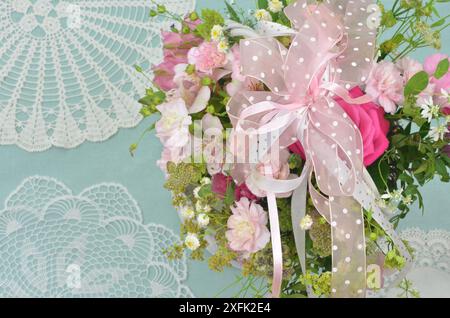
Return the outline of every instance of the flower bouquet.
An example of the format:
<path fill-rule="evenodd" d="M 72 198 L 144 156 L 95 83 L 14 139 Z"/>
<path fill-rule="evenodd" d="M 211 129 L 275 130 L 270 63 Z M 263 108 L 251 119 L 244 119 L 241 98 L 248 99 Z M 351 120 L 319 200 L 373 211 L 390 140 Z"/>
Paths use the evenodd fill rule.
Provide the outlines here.
<path fill-rule="evenodd" d="M 163 31 L 164 60 L 152 69 L 154 78 L 141 103 L 143 116 L 158 114 L 158 119 L 152 127 L 164 146 L 158 165 L 166 175 L 165 187 L 172 193 L 174 206 L 180 213 L 182 243 L 166 250 L 167 258 L 180 258 L 187 250 L 193 260 L 208 258 L 209 267 L 216 272 L 231 266 L 239 267 L 245 280 L 245 290 L 252 290 L 254 296 L 293 297 L 364 297 L 367 290 L 383 288 L 383 278 L 395 271 L 402 280 L 414 253 L 394 231 L 416 200 L 423 209 L 420 187 L 438 175 L 443 182 L 449 182 L 449 142 L 450 86 L 449 57 L 444 54 L 430 55 L 423 65 L 407 56 L 417 49 L 428 46 L 440 49 L 440 32 L 448 26 L 446 19 L 438 16 L 437 1 L 395 1 L 390 9 L 369 0 L 340 1 L 259 0 L 254 10 L 243 10 L 231 3 L 225 2 L 226 14 L 208 9 L 181 18 L 167 11 L 163 4 L 157 4 L 150 14 L 154 20 L 162 16 L 175 19 L 171 31 Z M 134 153 L 138 144 L 133 144 L 130 150 Z"/>

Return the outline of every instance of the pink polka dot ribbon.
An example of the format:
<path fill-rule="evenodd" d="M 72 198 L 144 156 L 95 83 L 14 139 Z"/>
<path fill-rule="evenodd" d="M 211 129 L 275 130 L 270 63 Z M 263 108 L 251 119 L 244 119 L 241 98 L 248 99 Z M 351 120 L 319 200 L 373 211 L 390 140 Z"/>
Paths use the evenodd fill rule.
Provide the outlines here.
<path fill-rule="evenodd" d="M 301 177 L 278 181 L 269 175 L 252 174 L 253 183 L 267 193 L 272 239 L 274 270 L 272 296 L 279 297 L 282 278 L 282 251 L 275 194 L 293 192 L 292 207 L 293 223 L 298 253 L 303 270 L 305 270 L 304 232 L 299 229 L 298 220 L 305 213 L 306 187 L 316 208 L 332 227 L 332 297 L 364 297 L 366 288 L 366 259 L 363 210 L 373 206 L 376 198 L 370 195 L 372 191 L 364 179 L 363 150 L 362 138 L 359 131 L 343 109 L 332 98 L 337 95 L 352 104 L 363 104 L 371 100 L 367 95 L 353 100 L 348 93 L 349 89 L 364 82 L 373 63 L 375 34 L 369 22 L 373 1 L 365 0 L 343 1 L 324 1 L 319 5 L 310 5 L 304 0 L 298 0 L 284 9 L 296 32 L 291 37 L 291 42 L 288 49 L 273 36 L 242 39 L 240 44 L 242 69 L 243 74 L 264 83 L 269 91 L 258 91 L 244 90 L 233 96 L 228 105 L 228 112 L 234 127 L 234 133 L 252 137 L 270 134 L 273 141 L 266 153 L 278 152 L 299 140 L 304 147 L 307 160 Z M 378 212 L 376 217 L 384 223 L 383 212 Z M 395 240 L 402 245 L 401 240 Z"/>

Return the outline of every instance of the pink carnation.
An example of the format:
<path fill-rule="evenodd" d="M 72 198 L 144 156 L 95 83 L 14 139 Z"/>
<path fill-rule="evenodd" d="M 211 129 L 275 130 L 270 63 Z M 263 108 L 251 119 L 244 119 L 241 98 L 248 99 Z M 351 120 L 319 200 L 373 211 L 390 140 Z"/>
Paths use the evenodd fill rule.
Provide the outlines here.
<path fill-rule="evenodd" d="M 246 198 L 242 198 L 241 200 L 235 203 L 235 206 L 231 207 L 232 214 L 227 222 L 228 230 L 226 233 L 226 237 L 229 243 L 229 247 L 234 251 L 252 253 L 258 252 L 264 248 L 270 240 L 270 233 L 266 226 L 268 221 L 267 214 L 259 204 L 250 201 Z"/>
<path fill-rule="evenodd" d="M 423 67 L 421 63 L 409 57 L 405 57 L 399 61 L 396 64 L 403 76 L 405 85 L 415 74 L 416 74 L 421 71 L 423 71 Z"/>
<path fill-rule="evenodd" d="M 386 136 L 389 130 L 389 122 L 384 117 L 384 112 L 379 106 L 374 103 L 370 103 L 359 105 L 353 105 L 349 104 L 340 98 L 335 99 L 339 104 L 347 113 L 356 125 L 361 133 L 363 142 L 364 164 L 365 166 L 369 166 L 373 163 L 385 152 L 389 145 L 389 142 Z M 354 98 L 360 97 L 364 94 L 359 87 L 354 87 L 349 93 Z"/>
<path fill-rule="evenodd" d="M 366 92 L 374 98 L 384 109 L 388 113 L 394 113 L 398 110 L 396 104 L 403 102 L 403 91 L 404 87 L 403 83 L 403 79 L 400 72 L 393 63 L 384 61 L 382 63 L 376 64 L 372 70 L 367 83 Z"/>
<path fill-rule="evenodd" d="M 212 74 L 212 71 L 216 68 L 224 67 L 227 63 L 227 55 L 219 51 L 218 47 L 216 42 L 203 42 L 200 46 L 190 49 L 188 55 L 188 59 L 189 63 L 195 65 L 197 70 L 198 71 L 203 73 Z"/>

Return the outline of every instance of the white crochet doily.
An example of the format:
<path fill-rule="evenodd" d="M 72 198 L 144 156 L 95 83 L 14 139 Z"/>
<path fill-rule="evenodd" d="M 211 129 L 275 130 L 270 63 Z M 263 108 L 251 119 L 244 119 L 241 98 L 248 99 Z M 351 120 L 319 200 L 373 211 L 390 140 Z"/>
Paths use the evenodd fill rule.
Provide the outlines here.
<path fill-rule="evenodd" d="M 133 68 L 135 64 L 147 67 L 158 62 L 162 56 L 160 33 L 161 28 L 168 27 L 173 21 L 149 18 L 149 9 L 154 7 L 154 2 L 163 3 L 171 12 L 184 14 L 195 8 L 195 0 L 0 0 L 0 145 L 15 144 L 28 151 L 44 151 L 53 146 L 68 148 L 76 147 L 86 140 L 96 142 L 107 140 L 122 127 L 134 127 L 141 119 L 137 98 L 143 95 L 149 82 Z"/>
<path fill-rule="evenodd" d="M 450 232 L 443 230 L 434 230 L 427 232 L 417 228 L 410 228 L 401 232 L 401 237 L 413 248 L 414 260 L 411 269 L 406 275 L 406 279 L 412 282 L 412 288 L 418 291 L 421 298 L 450 298 Z M 369 295 L 375 297 L 380 297 L 395 298 L 402 294 L 403 290 L 394 286 L 391 288 L 381 290 L 377 293 Z M 390 282 L 396 280 L 397 276 L 393 275 L 386 278 L 385 285 L 389 285 Z"/>
<path fill-rule="evenodd" d="M 118 184 L 106 183 L 93 186 L 76 195 L 66 186 L 53 178 L 37 176 L 28 178 L 6 199 L 4 210 L 0 211 L 0 297 L 193 297 L 192 293 L 183 282 L 187 276 L 186 259 L 171 261 L 163 254 L 163 250 L 178 241 L 178 237 L 170 230 L 160 224 L 144 224 L 141 211 L 135 201 L 124 187 Z"/>

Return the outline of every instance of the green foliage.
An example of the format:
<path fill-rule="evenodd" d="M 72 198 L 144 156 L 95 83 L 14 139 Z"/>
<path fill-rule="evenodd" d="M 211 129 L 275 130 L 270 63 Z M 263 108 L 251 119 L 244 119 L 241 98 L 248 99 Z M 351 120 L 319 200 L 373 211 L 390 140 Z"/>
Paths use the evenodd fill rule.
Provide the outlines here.
<path fill-rule="evenodd" d="M 441 32 L 448 26 L 447 21 L 448 15 L 444 17 L 439 16 L 443 9 L 438 4 L 448 1 L 424 0 L 394 0 L 391 8 L 387 9 L 379 2 L 382 14 L 381 24 L 379 32 L 379 38 L 384 38 L 385 35 L 389 34 L 389 38 L 380 46 L 381 60 L 388 56 L 394 60 L 400 59 L 406 56 L 418 48 L 429 47 L 437 49 L 441 49 Z"/>
<path fill-rule="evenodd" d="M 318 274 L 308 271 L 300 277 L 300 281 L 303 285 L 307 286 L 311 286 L 314 294 L 319 297 L 322 296 L 328 297 L 331 293 L 331 272 L 325 272 L 321 274 Z"/>
<path fill-rule="evenodd" d="M 404 93 L 405 96 L 413 95 L 417 95 L 419 94 L 426 89 L 429 83 L 429 78 L 428 74 L 424 71 L 421 71 L 416 74 L 409 80 L 405 86 Z"/>
<path fill-rule="evenodd" d="M 176 164 L 172 162 L 167 163 L 168 178 L 164 186 L 164 187 L 169 190 L 176 194 L 184 193 L 189 185 L 194 185 L 199 183 L 203 175 L 204 167 L 198 164 L 182 163 Z"/>
<path fill-rule="evenodd" d="M 202 19 L 202 23 L 196 27 L 195 33 L 204 39 L 208 41 L 211 39 L 211 32 L 212 28 L 216 25 L 223 25 L 225 21 L 222 15 L 217 11 L 210 9 L 203 9 L 201 15 Z"/>
<path fill-rule="evenodd" d="M 444 58 L 438 65 L 434 75 L 435 78 L 439 79 L 446 75 L 448 73 L 449 69 L 449 63 L 450 65 L 448 58 Z"/>

